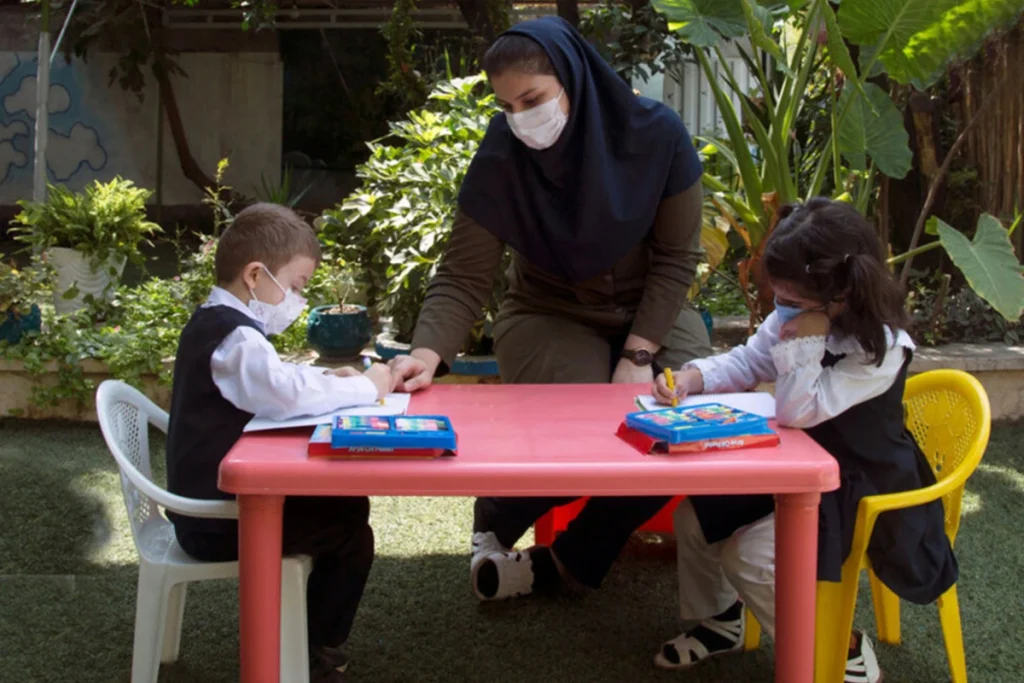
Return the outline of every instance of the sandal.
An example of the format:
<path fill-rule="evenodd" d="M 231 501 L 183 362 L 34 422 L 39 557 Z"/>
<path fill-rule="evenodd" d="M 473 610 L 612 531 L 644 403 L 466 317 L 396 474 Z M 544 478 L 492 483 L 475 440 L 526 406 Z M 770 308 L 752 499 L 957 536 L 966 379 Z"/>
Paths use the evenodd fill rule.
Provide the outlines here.
<path fill-rule="evenodd" d="M 745 612 L 741 602 L 737 602 L 730 609 L 714 618 L 703 620 L 694 628 L 665 643 L 661 651 L 655 655 L 654 662 L 657 667 L 668 670 L 687 668 L 699 662 L 717 656 L 742 651 L 744 646 L 745 620 Z M 739 615 L 730 619 L 736 611 Z"/>

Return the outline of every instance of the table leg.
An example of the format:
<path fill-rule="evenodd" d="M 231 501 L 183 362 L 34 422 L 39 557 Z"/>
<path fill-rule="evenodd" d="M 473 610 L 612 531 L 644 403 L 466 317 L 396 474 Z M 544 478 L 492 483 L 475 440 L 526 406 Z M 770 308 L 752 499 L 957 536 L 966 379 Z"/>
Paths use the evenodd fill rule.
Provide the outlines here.
<path fill-rule="evenodd" d="M 280 670 L 280 623 L 283 496 L 239 495 L 238 500 L 239 509 L 240 605 L 240 662 L 242 683 L 278 683 Z"/>
<path fill-rule="evenodd" d="M 816 601 L 818 512 L 820 494 L 816 493 L 776 495 L 776 654 L 775 683 L 814 683 L 815 607 Z"/>

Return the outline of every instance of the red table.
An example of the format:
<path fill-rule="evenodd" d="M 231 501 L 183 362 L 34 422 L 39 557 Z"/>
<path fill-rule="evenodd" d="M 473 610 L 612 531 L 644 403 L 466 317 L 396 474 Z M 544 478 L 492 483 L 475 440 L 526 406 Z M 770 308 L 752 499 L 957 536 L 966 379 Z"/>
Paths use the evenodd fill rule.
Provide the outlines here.
<path fill-rule="evenodd" d="M 729 451 L 712 454 L 666 457 L 642 455 L 613 435 L 624 414 L 633 410 L 633 397 L 647 387 L 616 385 L 441 385 L 413 397 L 411 413 L 449 415 L 459 434 L 460 448 L 457 458 L 426 461 L 319 461 L 306 457 L 309 430 L 245 435 L 221 463 L 219 488 L 238 496 L 240 532 L 240 611 L 241 679 L 243 683 L 277 683 L 279 676 L 279 637 L 282 506 L 286 495 L 526 496 L 723 494 L 776 493 L 776 682 L 813 683 L 813 671 L 817 528 L 819 495 L 839 486 L 838 466 L 832 457 L 801 431 L 781 430 L 781 448 Z"/>

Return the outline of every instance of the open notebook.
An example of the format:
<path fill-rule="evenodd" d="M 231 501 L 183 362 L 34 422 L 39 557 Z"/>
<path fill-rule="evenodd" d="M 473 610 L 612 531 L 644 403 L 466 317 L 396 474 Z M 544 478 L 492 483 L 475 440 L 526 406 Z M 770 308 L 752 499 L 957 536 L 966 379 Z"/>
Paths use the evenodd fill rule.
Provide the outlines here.
<path fill-rule="evenodd" d="M 356 415 L 373 416 L 404 415 L 408 410 L 410 399 L 410 393 L 389 394 L 384 400 L 384 404 L 375 404 L 344 409 L 321 415 L 300 417 L 282 421 L 273 420 L 262 418 L 253 418 L 246 426 L 243 431 L 250 432 L 287 429 L 333 423 L 333 416 L 338 415 Z"/>
<path fill-rule="evenodd" d="M 733 408 L 751 413 L 773 420 L 776 416 L 776 406 L 774 397 L 770 393 L 760 392 L 745 392 L 744 393 L 702 394 L 689 396 L 679 402 L 680 407 L 685 407 L 715 402 L 723 404 Z M 652 395 L 640 395 L 635 398 L 638 409 L 647 411 L 664 409 L 669 406 L 657 403 Z"/>

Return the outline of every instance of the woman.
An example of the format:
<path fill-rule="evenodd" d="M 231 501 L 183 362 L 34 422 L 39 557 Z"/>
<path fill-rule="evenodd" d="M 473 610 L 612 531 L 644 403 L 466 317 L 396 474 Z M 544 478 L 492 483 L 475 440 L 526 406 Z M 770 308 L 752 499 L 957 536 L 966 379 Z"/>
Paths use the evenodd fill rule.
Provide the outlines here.
<path fill-rule="evenodd" d="M 494 117 L 465 177 L 446 253 L 431 284 L 415 329 L 411 354 L 391 361 L 401 391 L 417 391 L 448 369 L 487 299 L 506 246 L 515 252 L 508 290 L 495 323 L 496 352 L 502 381 L 516 383 L 652 383 L 653 365 L 676 366 L 711 352 L 706 329 L 698 313 L 685 304 L 700 256 L 701 166 L 689 136 L 677 114 L 662 104 L 637 96 L 566 21 L 551 17 L 523 23 L 500 36 L 482 62 L 503 113 Z M 483 498 L 476 500 L 471 571 L 474 592 L 483 600 L 514 597 L 564 584 L 598 587 L 633 531 L 654 515 L 668 498 L 593 498 L 551 547 L 535 547 L 521 553 L 509 550 L 534 522 L 553 507 L 572 500 L 555 498 Z"/>

